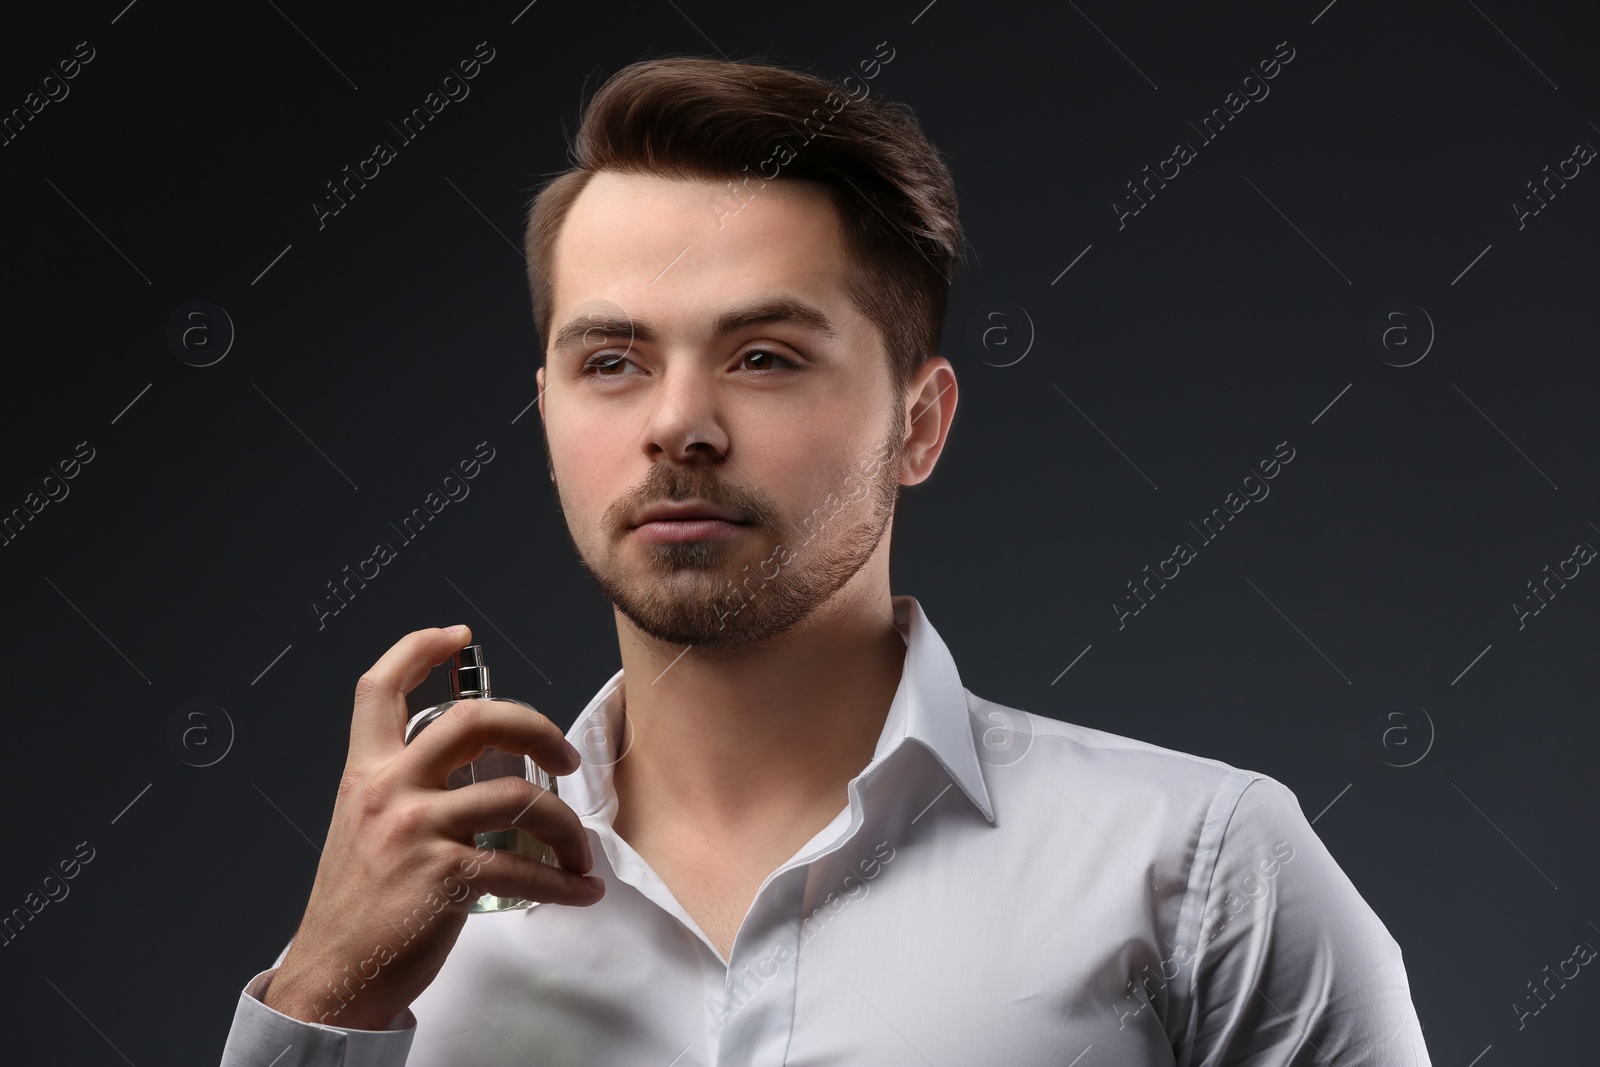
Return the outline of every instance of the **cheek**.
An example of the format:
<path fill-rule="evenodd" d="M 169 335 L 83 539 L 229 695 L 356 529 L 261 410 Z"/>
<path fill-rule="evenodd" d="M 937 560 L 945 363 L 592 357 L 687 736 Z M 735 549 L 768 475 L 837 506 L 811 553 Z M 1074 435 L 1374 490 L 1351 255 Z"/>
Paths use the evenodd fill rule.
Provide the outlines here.
<path fill-rule="evenodd" d="M 867 475 L 861 473 L 860 462 L 874 456 L 876 442 L 856 441 L 854 433 L 808 431 L 804 438 L 795 440 L 771 468 L 775 479 L 768 490 L 802 519 L 818 508 L 823 516 L 842 522 L 852 521 L 862 509 L 861 503 L 874 492 L 882 477 L 881 469 Z"/>
<path fill-rule="evenodd" d="M 561 425 L 551 427 L 549 438 L 550 459 L 559 485 L 562 505 L 572 519 L 586 518 L 597 522 L 607 506 L 628 487 L 611 485 L 621 467 L 620 453 L 622 446 L 616 435 L 605 433 L 603 426 L 590 431 L 579 425 Z"/>

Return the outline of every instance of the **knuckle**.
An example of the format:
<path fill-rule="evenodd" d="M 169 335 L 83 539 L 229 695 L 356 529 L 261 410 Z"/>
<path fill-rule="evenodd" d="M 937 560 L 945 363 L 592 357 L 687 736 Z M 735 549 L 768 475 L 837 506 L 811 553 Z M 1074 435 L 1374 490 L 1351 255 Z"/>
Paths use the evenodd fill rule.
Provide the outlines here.
<path fill-rule="evenodd" d="M 554 899 L 570 898 L 580 877 L 574 873 L 559 869 L 548 864 L 529 861 L 534 863 L 536 868 L 533 877 L 539 896 Z"/>
<path fill-rule="evenodd" d="M 384 685 L 375 675 L 372 668 L 358 676 L 355 687 L 355 694 L 357 698 L 370 698 L 378 695 L 384 690 Z"/>
<path fill-rule="evenodd" d="M 372 820 L 382 815 L 391 805 L 394 789 L 382 775 L 375 775 L 366 779 L 352 781 L 351 786 L 356 802 L 356 811 L 363 821 Z"/>
<path fill-rule="evenodd" d="M 551 719 L 541 713 L 537 713 L 536 725 L 537 729 L 550 745 L 564 750 L 566 738 L 565 731 Z"/>
<path fill-rule="evenodd" d="M 423 865 L 438 880 L 453 874 L 458 874 L 458 851 L 465 847 L 461 842 L 442 840 L 428 844 L 423 851 Z"/>
<path fill-rule="evenodd" d="M 553 754 L 558 750 L 564 750 L 565 733 L 560 726 L 542 713 L 535 711 L 525 711 L 528 718 L 526 727 L 529 739 L 538 747 L 533 751 L 545 750 Z"/>
<path fill-rule="evenodd" d="M 449 714 L 457 719 L 467 730 L 477 730 L 489 721 L 490 711 L 488 706 L 484 701 L 476 699 L 466 699 L 458 702 L 449 710 Z"/>
<path fill-rule="evenodd" d="M 367 795 L 374 784 L 370 776 L 359 773 L 353 769 L 347 768 L 340 778 L 335 797 L 335 808 L 344 809 L 353 807 L 363 816 L 367 815 L 369 806 Z"/>
<path fill-rule="evenodd" d="M 335 807 L 344 807 L 353 802 L 358 802 L 365 779 L 348 766 L 342 774 L 337 787 L 335 797 Z"/>
<path fill-rule="evenodd" d="M 519 871 L 531 891 L 530 897 L 536 899 L 548 899 L 558 894 L 560 890 L 559 873 L 549 865 L 531 860 L 519 865 Z"/>
<path fill-rule="evenodd" d="M 417 801 L 410 801 L 394 804 L 388 814 L 388 819 L 393 832 L 408 840 L 420 837 L 429 824 L 429 812 L 427 804 Z"/>
<path fill-rule="evenodd" d="M 471 884 L 483 878 L 485 865 L 492 861 L 492 850 L 471 847 L 462 843 L 448 857 L 451 871 L 455 876 Z"/>
<path fill-rule="evenodd" d="M 442 895 L 452 903 L 459 904 L 467 900 L 471 893 L 471 882 L 465 874 L 450 865 L 440 879 L 439 888 Z"/>
<path fill-rule="evenodd" d="M 548 791 L 520 776 L 509 775 L 496 779 L 492 783 L 500 795 L 498 799 L 507 804 L 514 805 L 519 817 L 526 815 L 527 811 L 540 801 Z"/>

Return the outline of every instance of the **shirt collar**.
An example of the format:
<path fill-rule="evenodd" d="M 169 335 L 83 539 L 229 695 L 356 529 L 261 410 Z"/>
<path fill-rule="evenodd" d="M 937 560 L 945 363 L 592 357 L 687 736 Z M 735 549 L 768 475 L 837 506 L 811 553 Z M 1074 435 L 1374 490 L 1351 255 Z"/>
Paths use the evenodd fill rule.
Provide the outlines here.
<path fill-rule="evenodd" d="M 991 824 L 995 818 L 979 762 L 967 697 L 952 656 L 914 596 L 893 596 L 894 624 L 907 645 L 900 679 L 872 758 L 863 776 L 890 757 L 906 739 L 914 739 L 930 752 L 955 783 Z M 626 754 L 621 751 L 625 703 L 623 670 L 618 670 L 579 714 L 566 736 L 584 757 L 578 770 L 558 780 L 557 793 L 579 816 L 599 816 L 609 824 L 616 811 L 617 800 L 611 777 L 612 766 Z"/>

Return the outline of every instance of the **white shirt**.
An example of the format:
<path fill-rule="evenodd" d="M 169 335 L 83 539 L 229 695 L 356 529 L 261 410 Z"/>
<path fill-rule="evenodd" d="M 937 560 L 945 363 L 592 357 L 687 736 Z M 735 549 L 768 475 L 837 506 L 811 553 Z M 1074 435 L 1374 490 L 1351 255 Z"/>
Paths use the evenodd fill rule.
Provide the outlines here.
<path fill-rule="evenodd" d="M 965 690 L 946 647 L 913 597 L 894 597 L 896 623 L 909 649 L 872 761 L 848 785 L 848 807 L 762 882 L 725 960 L 652 869 L 611 827 L 618 802 L 609 776 L 624 713 L 623 671 L 613 676 L 567 731 L 585 763 L 556 788 L 584 823 L 606 895 L 592 907 L 552 905 L 469 916 L 437 979 L 383 1031 L 347 1030 L 294 1020 L 260 1002 L 277 966 L 257 974 L 242 991 L 221 1067 L 468 1067 L 474 1065 L 685 1067 L 692 1065 L 1039 1065 L 1199 1067 L 1332 1064 L 1429 1066 L 1398 945 L 1309 826 L 1293 793 L 1270 776 L 994 704 Z"/>

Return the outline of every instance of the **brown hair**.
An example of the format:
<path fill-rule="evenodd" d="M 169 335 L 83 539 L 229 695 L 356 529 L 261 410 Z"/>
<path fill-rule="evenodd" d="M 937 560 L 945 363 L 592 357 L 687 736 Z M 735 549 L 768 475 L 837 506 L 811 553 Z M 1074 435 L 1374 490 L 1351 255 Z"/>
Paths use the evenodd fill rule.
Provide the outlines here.
<path fill-rule="evenodd" d="M 885 342 L 893 385 L 902 392 L 918 366 L 939 350 L 952 270 L 965 251 L 953 180 L 937 149 L 927 140 L 908 105 L 842 91 L 858 78 L 848 77 L 838 86 L 820 77 L 760 62 L 670 56 L 631 64 L 608 78 L 583 110 L 572 152 L 576 165 L 549 181 L 530 203 L 525 236 L 530 290 L 543 361 L 552 333 L 554 243 L 569 208 L 595 172 L 650 173 L 677 180 L 727 179 L 731 205 L 740 205 L 738 181 L 747 200 L 766 180 L 809 179 L 826 185 L 841 219 L 850 262 L 844 282 L 854 306 L 877 327 Z"/>

